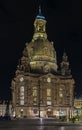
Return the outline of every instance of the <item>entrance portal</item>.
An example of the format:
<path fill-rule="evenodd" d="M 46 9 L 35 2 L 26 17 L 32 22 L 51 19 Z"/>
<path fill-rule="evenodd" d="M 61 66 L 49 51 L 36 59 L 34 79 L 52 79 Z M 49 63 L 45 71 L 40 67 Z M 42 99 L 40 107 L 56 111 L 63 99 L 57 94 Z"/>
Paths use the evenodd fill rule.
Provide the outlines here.
<path fill-rule="evenodd" d="M 47 115 L 48 117 L 52 117 L 53 116 L 53 112 L 52 109 L 48 109 L 47 111 Z"/>

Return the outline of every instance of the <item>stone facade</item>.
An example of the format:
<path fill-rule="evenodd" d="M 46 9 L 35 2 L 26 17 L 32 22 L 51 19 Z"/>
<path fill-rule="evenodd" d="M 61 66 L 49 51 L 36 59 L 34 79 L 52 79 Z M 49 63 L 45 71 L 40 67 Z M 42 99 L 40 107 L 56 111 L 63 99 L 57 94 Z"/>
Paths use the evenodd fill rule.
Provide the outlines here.
<path fill-rule="evenodd" d="M 0 117 L 3 117 L 7 115 L 8 114 L 10 116 L 12 116 L 12 104 L 10 102 L 8 105 L 8 103 L 4 101 L 0 103 Z"/>
<path fill-rule="evenodd" d="M 74 115 L 77 116 L 78 114 L 79 118 L 81 118 L 82 120 L 82 97 L 78 97 L 80 98 L 75 98 L 74 101 Z"/>
<path fill-rule="evenodd" d="M 6 104 L 0 104 L 0 117 L 3 116 L 1 117 L 5 116 L 6 110 Z"/>
<path fill-rule="evenodd" d="M 44 117 L 49 116 L 47 117 L 56 116 L 56 117 L 63 116 L 67 116 L 67 118 L 71 118 L 73 114 L 74 93 L 74 80 L 72 77 L 71 72 L 69 68 L 69 65 L 68 58 L 65 52 L 64 53 L 62 57 L 62 61 L 60 64 L 60 70 L 58 70 L 56 52 L 52 41 L 51 43 L 47 38 L 46 27 L 46 22 L 45 17 L 41 14 L 41 10 L 39 8 L 39 14 L 36 18 L 34 22 L 34 34 L 31 42 L 30 43 L 26 43 L 26 47 L 24 48 L 23 55 L 19 61 L 16 72 L 15 76 L 12 81 L 12 94 L 13 110 L 14 116 L 20 117 L 27 116 L 39 116 Z"/>

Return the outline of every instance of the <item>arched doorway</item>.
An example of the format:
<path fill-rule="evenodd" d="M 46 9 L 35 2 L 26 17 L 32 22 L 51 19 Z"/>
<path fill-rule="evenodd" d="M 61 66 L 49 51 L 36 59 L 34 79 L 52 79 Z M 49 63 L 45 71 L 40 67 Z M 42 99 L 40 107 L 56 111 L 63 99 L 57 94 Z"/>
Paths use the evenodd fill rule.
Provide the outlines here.
<path fill-rule="evenodd" d="M 48 117 L 52 117 L 53 115 L 53 110 L 50 108 L 48 108 L 47 111 L 47 115 Z"/>

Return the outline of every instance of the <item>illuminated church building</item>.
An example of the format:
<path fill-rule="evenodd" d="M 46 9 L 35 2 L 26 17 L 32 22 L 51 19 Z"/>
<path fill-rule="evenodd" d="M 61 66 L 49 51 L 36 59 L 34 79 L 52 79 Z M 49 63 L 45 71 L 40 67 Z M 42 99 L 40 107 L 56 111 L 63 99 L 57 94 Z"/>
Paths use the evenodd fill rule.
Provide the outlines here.
<path fill-rule="evenodd" d="M 24 48 L 23 55 L 20 60 L 19 64 L 18 64 L 15 76 L 12 81 L 12 98 L 13 110 L 13 114 L 17 116 L 18 117 L 34 117 L 38 116 L 43 117 L 53 117 L 66 116 L 71 118 L 73 115 L 74 95 L 74 79 L 72 78 L 71 71 L 69 67 L 69 63 L 68 58 L 65 52 L 64 53 L 62 57 L 62 60 L 60 64 L 60 72 L 58 69 L 56 53 L 53 43 L 48 40 L 46 30 L 46 22 L 45 18 L 41 13 L 41 9 L 39 9 L 39 13 L 36 17 L 34 23 L 34 32 L 33 37 L 30 43 L 26 43 L 26 47 Z"/>

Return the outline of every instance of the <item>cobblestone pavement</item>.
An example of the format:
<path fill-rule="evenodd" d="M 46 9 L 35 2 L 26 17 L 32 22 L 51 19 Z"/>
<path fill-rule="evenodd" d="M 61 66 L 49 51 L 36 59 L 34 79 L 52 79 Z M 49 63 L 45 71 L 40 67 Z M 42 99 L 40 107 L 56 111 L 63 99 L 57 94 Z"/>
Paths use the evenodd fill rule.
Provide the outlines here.
<path fill-rule="evenodd" d="M 82 123 L 72 123 L 66 122 L 68 123 L 64 122 L 54 122 L 56 121 L 49 119 L 51 120 L 37 119 L 28 119 L 24 120 L 16 120 L 4 121 L 0 121 L 0 130 L 82 130 Z"/>

